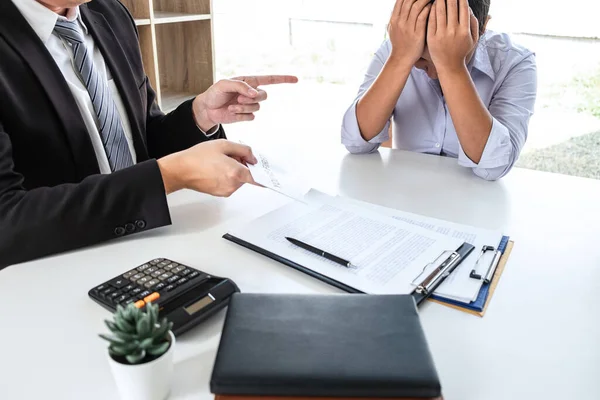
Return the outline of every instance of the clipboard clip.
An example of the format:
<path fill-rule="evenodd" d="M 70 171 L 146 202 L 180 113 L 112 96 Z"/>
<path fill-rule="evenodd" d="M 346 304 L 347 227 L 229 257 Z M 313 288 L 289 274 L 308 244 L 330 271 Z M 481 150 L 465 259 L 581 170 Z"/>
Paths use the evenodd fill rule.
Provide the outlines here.
<path fill-rule="evenodd" d="M 444 251 L 433 262 L 426 265 L 423 271 L 424 273 L 430 265 L 435 265 L 445 254 L 450 253 L 448 257 L 437 267 L 422 280 L 416 287 L 415 292 L 422 295 L 427 296 L 432 293 L 453 270 L 460 261 L 462 256 L 456 251 Z M 423 273 L 415 279 L 415 280 L 419 279 Z M 413 284 L 415 284 L 414 280 Z"/>
<path fill-rule="evenodd" d="M 496 249 L 492 246 L 484 245 L 476 262 L 474 267 L 469 276 L 473 279 L 479 280 L 483 279 L 486 284 L 490 283 L 494 274 L 498 264 L 501 256 L 501 252 Z M 484 254 L 489 251 L 494 251 L 494 256 L 489 265 L 484 275 L 477 272 L 477 268 Z"/>

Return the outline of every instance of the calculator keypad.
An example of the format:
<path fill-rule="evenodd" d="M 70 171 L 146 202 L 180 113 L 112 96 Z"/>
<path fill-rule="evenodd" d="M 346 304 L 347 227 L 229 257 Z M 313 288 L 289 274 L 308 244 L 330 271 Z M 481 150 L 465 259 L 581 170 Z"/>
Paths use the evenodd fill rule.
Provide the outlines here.
<path fill-rule="evenodd" d="M 174 274 L 167 272 L 166 272 L 157 277 L 159 280 L 164 281 L 171 277 Z"/>
<path fill-rule="evenodd" d="M 143 285 L 147 282 L 151 280 L 151 277 L 149 276 L 145 276 L 137 280 L 137 284 Z"/>
<path fill-rule="evenodd" d="M 172 273 L 176 274 L 186 269 L 186 268 L 187 267 L 183 266 L 180 265 L 176 267 L 171 270 Z"/>
<path fill-rule="evenodd" d="M 162 258 L 158 258 L 146 263 L 96 287 L 93 291 L 99 299 L 114 306 L 119 305 L 125 306 L 134 302 L 139 309 L 147 303 L 158 301 L 161 296 L 199 279 L 207 279 L 211 277 L 187 266 Z"/>
<path fill-rule="evenodd" d="M 128 285 L 129 283 L 129 281 L 124 278 L 120 277 L 122 278 L 116 278 L 109 282 L 109 285 L 118 289 L 120 289 L 123 287 Z"/>
<path fill-rule="evenodd" d="M 149 264 L 143 264 L 143 265 L 137 268 L 137 272 L 138 271 L 142 272 L 151 267 L 151 265 Z"/>
<path fill-rule="evenodd" d="M 160 283 L 160 281 L 155 279 L 153 279 L 144 285 L 147 288 L 152 288 L 159 283 Z"/>

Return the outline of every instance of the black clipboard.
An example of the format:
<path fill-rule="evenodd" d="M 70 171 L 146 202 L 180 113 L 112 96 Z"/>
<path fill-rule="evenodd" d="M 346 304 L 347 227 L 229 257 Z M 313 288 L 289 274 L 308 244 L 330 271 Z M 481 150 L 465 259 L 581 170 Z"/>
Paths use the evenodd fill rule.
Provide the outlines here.
<path fill-rule="evenodd" d="M 466 242 L 454 251 L 448 249 L 449 256 L 440 263 L 440 269 L 444 263 L 448 263 L 438 274 L 429 284 L 423 285 L 428 278 L 433 274 L 428 275 L 421 283 L 411 294 L 415 300 L 416 304 L 419 305 L 425 300 L 432 295 L 435 290 L 460 264 L 474 249 L 474 246 Z M 224 234 L 223 238 L 267 257 L 306 274 L 332 286 L 349 293 L 364 294 L 364 292 L 317 272 L 288 259 L 280 256 L 262 248 L 229 234 Z"/>

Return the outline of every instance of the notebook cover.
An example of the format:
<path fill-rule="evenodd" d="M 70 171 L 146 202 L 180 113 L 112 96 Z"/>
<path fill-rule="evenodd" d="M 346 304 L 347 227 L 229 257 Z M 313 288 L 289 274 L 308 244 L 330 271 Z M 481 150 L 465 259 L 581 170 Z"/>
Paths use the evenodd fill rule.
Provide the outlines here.
<path fill-rule="evenodd" d="M 349 293 L 359 293 L 363 294 L 365 293 L 354 288 L 320 273 L 316 272 L 293 261 L 283 257 L 229 234 L 224 234 L 223 238 L 240 245 L 283 264 L 293 268 L 311 276 L 319 280 Z M 457 251 L 464 260 L 473 250 L 475 247 L 468 243 L 464 243 Z M 417 300 L 417 304 L 421 304 L 427 297 L 413 292 L 413 297 Z M 459 261 L 456 267 L 460 265 Z"/>
<path fill-rule="evenodd" d="M 478 316 L 483 317 L 485 313 L 498 284 L 511 253 L 514 246 L 514 241 L 509 241 L 509 237 L 504 237 L 498 249 L 502 252 L 502 255 L 491 282 L 488 284 L 483 284 L 476 300 L 468 304 L 436 296 L 432 296 L 429 300 L 436 303 Z"/>
<path fill-rule="evenodd" d="M 421 324 L 414 299 L 408 295 L 357 296 L 350 294 L 324 295 L 293 295 L 235 293 L 231 299 L 210 383 L 211 392 L 218 395 L 296 397 L 434 398 L 441 396 L 440 382 Z"/>

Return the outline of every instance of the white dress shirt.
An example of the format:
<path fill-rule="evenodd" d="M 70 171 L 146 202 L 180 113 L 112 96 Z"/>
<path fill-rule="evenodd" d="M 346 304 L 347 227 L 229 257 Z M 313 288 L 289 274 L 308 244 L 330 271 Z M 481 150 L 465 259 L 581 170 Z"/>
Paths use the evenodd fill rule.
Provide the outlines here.
<path fill-rule="evenodd" d="M 477 91 L 493 118 L 492 128 L 480 161 L 477 165 L 466 156 L 461 146 L 438 80 L 431 80 L 424 71 L 414 67 L 391 115 L 394 123 L 393 139 L 395 148 L 418 152 L 456 157 L 460 165 L 471 168 L 476 175 L 488 180 L 496 180 L 507 174 L 518 158 L 527 138 L 529 120 L 533 113 L 537 90 L 537 71 L 534 53 L 512 42 L 508 35 L 487 31 L 481 38 L 468 67 Z M 356 98 L 344 116 L 342 130 L 342 142 L 351 153 L 367 153 L 376 151 L 382 143 L 389 139 L 389 121 L 379 134 L 368 142 L 363 139 L 357 122 L 356 107 L 358 101 L 374 82 L 388 59 L 392 49 L 390 41 L 385 41 L 372 60 Z"/>
<path fill-rule="evenodd" d="M 123 128 L 134 164 L 136 163 L 136 155 L 132 140 L 131 128 L 127 113 L 118 90 L 106 65 L 102 55 L 82 20 L 78 7 L 70 8 L 66 17 L 60 16 L 34 0 L 12 0 L 21 13 L 29 23 L 49 51 L 63 75 L 74 97 L 90 136 L 91 142 L 94 149 L 101 173 L 105 174 L 112 173 L 97 124 L 97 117 L 90 97 L 86 88 L 79 78 L 73 66 L 72 55 L 72 50 L 63 40 L 53 33 L 57 19 L 66 19 L 78 22 L 84 34 L 87 49 L 93 56 L 95 67 L 103 79 L 107 79 L 110 90 L 122 122 Z M 70 105 L 66 104 L 60 106 L 67 107 Z"/>

